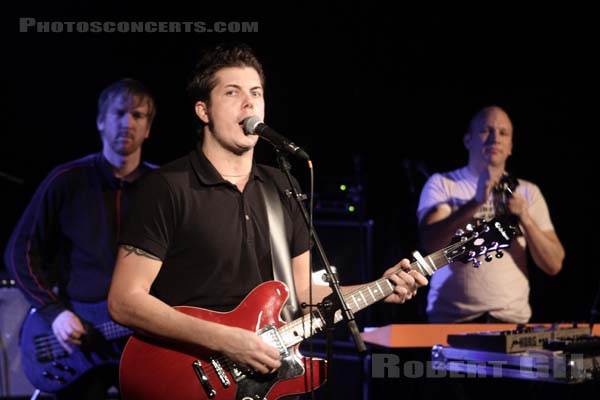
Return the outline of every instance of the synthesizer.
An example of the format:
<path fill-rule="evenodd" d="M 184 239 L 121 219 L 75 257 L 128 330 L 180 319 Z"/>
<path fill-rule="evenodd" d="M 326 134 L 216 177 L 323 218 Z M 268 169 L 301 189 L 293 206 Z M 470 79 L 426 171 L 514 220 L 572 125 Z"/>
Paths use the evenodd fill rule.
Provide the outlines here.
<path fill-rule="evenodd" d="M 481 350 L 504 353 L 516 353 L 534 349 L 543 349 L 549 343 L 557 343 L 574 342 L 576 339 L 588 336 L 592 333 L 589 326 L 583 327 L 572 326 L 574 327 L 561 328 L 538 326 L 517 326 L 517 329 L 512 330 L 494 331 L 486 331 L 473 333 L 459 334 L 449 334 L 447 338 L 448 344 L 455 348 Z M 583 343 L 580 339 L 579 343 Z"/>

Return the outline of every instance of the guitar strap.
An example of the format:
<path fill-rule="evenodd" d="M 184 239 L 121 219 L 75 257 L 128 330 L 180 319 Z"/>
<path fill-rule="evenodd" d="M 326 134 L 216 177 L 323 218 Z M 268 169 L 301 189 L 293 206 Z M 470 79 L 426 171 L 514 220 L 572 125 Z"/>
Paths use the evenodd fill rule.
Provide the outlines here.
<path fill-rule="evenodd" d="M 293 273 L 289 248 L 286 237 L 285 224 L 281 198 L 272 177 L 268 174 L 264 174 L 268 177 L 264 181 L 264 185 L 260 185 L 264 200 L 267 213 L 269 230 L 270 244 L 270 248 L 274 279 L 282 282 L 286 284 L 289 290 L 289 297 L 281 312 L 282 319 L 289 322 L 299 316 L 299 309 Z"/>

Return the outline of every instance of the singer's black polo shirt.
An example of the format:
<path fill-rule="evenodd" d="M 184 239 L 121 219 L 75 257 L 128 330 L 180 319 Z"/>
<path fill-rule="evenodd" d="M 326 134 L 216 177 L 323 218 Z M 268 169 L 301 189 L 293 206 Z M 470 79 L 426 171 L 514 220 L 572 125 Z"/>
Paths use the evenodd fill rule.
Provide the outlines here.
<path fill-rule="evenodd" d="M 187 156 L 172 162 L 151 173 L 145 178 L 136 194 L 136 202 L 123 226 L 119 244 L 128 244 L 144 250 L 163 260 L 161 269 L 151 288 L 151 293 L 170 305 L 189 305 L 221 311 L 227 311 L 233 308 L 257 285 L 273 278 L 269 242 L 268 220 L 260 186 L 268 179 L 273 179 L 282 199 L 287 237 L 292 258 L 308 250 L 308 232 L 300 211 L 295 201 L 284 194 L 289 187 L 286 177 L 277 169 L 262 165 L 253 165 L 250 178 L 242 194 L 236 186 L 224 180 L 198 148 Z"/>

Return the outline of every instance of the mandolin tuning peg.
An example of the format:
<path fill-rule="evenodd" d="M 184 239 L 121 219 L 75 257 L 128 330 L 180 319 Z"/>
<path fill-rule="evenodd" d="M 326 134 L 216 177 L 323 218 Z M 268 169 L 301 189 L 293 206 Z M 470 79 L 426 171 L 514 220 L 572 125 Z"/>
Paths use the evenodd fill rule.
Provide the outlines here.
<path fill-rule="evenodd" d="M 497 250 L 497 253 L 496 251 L 495 257 L 499 259 L 502 258 L 504 254 L 502 250 Z"/>
<path fill-rule="evenodd" d="M 470 232 L 474 230 L 474 229 L 473 225 L 469 223 L 470 224 L 467 224 L 465 228 L 466 228 L 466 230 Z"/>
<path fill-rule="evenodd" d="M 457 229 L 455 233 L 455 237 L 461 237 L 465 234 L 464 230 L 460 229 Z"/>
<path fill-rule="evenodd" d="M 493 258 L 491 254 L 487 253 L 489 254 L 486 254 L 485 259 L 486 262 L 491 262 Z"/>
<path fill-rule="evenodd" d="M 472 266 L 476 268 L 480 267 L 481 263 L 479 260 L 473 260 L 472 265 Z"/>

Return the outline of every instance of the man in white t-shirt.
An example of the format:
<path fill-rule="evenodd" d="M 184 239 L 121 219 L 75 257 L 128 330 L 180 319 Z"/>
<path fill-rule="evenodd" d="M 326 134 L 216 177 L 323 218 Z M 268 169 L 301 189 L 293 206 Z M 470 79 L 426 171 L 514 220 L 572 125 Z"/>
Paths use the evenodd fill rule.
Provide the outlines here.
<path fill-rule="evenodd" d="M 468 165 L 450 172 L 432 175 L 425 184 L 421 194 L 417 212 L 422 243 L 429 252 L 447 246 L 457 230 L 479 219 L 489 220 L 498 214 L 502 206 L 517 219 L 523 235 L 514 239 L 502 258 L 483 264 L 478 269 L 458 261 L 436 272 L 431 279 L 427 310 L 429 321 L 433 323 L 472 322 L 527 322 L 531 316 L 529 301 L 529 286 L 526 259 L 526 243 L 536 265 L 548 275 L 555 275 L 560 272 L 565 252 L 552 224 L 546 202 L 538 187 L 533 183 L 520 179 L 512 195 L 503 202 L 498 198 L 494 201 L 493 189 L 506 174 L 505 169 L 506 160 L 512 153 L 513 126 L 507 114 L 501 107 L 491 106 L 482 109 L 473 117 L 463 140 L 469 155 Z"/>

